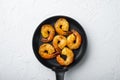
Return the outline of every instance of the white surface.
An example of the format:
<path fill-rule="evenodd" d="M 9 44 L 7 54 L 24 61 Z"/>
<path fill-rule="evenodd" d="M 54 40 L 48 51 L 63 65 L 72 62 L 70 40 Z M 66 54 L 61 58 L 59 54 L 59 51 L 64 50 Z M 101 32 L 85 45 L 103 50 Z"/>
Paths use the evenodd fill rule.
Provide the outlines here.
<path fill-rule="evenodd" d="M 45 19 L 51 16 L 58 15 L 66 15 L 71 17 L 77 20 L 84 28 L 87 34 L 88 40 L 88 47 L 86 55 L 80 63 L 65 74 L 65 80 L 120 80 L 120 26 L 120 0 L 0 0 L 0 80 L 55 80 L 55 76 L 54 72 L 40 64 L 33 54 L 32 45 L 32 39 L 33 33 L 38 25 Z"/>

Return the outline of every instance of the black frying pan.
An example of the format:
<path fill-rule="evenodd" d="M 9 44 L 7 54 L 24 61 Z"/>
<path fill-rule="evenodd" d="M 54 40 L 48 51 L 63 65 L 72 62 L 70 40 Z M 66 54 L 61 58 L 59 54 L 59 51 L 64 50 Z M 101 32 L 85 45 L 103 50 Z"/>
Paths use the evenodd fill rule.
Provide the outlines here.
<path fill-rule="evenodd" d="M 55 70 L 56 75 L 56 79 L 59 80 L 64 80 L 64 75 L 65 71 L 69 70 L 71 68 L 77 64 L 81 59 L 85 53 L 87 45 L 87 38 L 85 32 L 82 27 L 78 22 L 71 18 L 66 16 L 55 16 L 51 17 L 45 20 L 39 25 L 35 31 L 34 35 L 33 36 L 33 43 L 32 41 L 33 50 L 35 54 L 35 55 L 39 61 L 41 63 L 45 66 L 53 70 L 54 72 Z M 45 24 L 50 24 L 54 26 L 54 22 L 55 23 L 57 19 L 60 19 L 58 18 L 63 18 L 67 19 L 68 23 L 69 21 L 70 26 L 70 30 L 73 29 L 77 30 L 81 35 L 82 37 L 82 43 L 80 47 L 80 48 L 77 49 L 73 51 L 75 55 L 74 60 L 74 62 L 70 65 L 66 67 L 61 66 L 57 63 L 55 58 L 50 60 L 46 60 L 42 58 L 41 57 L 38 52 L 39 48 L 39 46 L 43 43 L 40 41 L 42 36 L 41 37 L 40 29 L 41 31 L 41 26 Z"/>

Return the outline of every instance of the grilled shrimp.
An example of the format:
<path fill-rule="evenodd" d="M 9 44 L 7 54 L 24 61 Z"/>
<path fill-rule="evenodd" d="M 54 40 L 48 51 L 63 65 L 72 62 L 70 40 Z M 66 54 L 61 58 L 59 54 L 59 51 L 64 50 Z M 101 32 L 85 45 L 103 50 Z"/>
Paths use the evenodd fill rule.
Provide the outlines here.
<path fill-rule="evenodd" d="M 57 62 L 61 65 L 63 66 L 67 66 L 71 64 L 72 63 L 74 58 L 74 54 L 72 50 L 66 47 L 64 48 L 63 49 L 61 53 L 61 54 L 56 57 Z M 66 57 L 66 59 L 63 59 L 60 55 L 65 55 Z"/>
<path fill-rule="evenodd" d="M 59 18 L 56 22 L 54 26 L 55 26 L 55 29 L 58 34 L 62 35 L 66 35 L 70 32 L 68 31 L 69 29 L 69 24 L 67 20 L 63 18 Z"/>
<path fill-rule="evenodd" d="M 43 42 L 48 42 L 52 41 L 53 37 L 54 39 L 55 32 L 54 28 L 50 25 L 48 24 L 44 24 L 46 25 L 43 25 L 41 29 L 41 33 L 43 37 L 41 40 Z"/>
<path fill-rule="evenodd" d="M 58 35 L 54 37 L 53 41 L 53 45 L 57 52 L 61 52 L 61 48 L 62 50 L 66 45 L 66 37 L 65 37 L 61 35 Z"/>
<path fill-rule="evenodd" d="M 79 48 L 82 42 L 82 40 L 81 36 L 76 30 L 72 30 L 72 34 L 70 34 L 67 38 L 67 46 L 71 49 L 75 49 Z"/>
<path fill-rule="evenodd" d="M 51 45 L 47 43 L 42 44 L 39 48 L 39 54 L 42 58 L 46 59 L 50 59 L 55 57 L 56 56 L 54 47 Z"/>

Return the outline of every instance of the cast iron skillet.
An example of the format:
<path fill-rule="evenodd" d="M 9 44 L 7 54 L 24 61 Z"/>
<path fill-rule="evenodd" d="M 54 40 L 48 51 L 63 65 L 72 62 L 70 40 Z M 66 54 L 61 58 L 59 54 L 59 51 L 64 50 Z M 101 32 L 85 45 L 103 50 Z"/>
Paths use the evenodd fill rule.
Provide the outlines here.
<path fill-rule="evenodd" d="M 78 22 L 71 18 L 66 16 L 54 16 L 52 17 L 51 17 L 43 21 L 37 28 L 34 33 L 33 38 L 32 44 L 34 53 L 36 57 L 39 61 L 41 63 L 45 66 L 53 70 L 54 72 L 55 70 L 56 76 L 56 80 L 64 80 L 64 75 L 65 71 L 66 71 L 76 65 L 81 59 L 85 53 L 87 46 L 87 38 L 85 32 L 82 27 Z M 73 51 L 75 55 L 74 60 L 74 62 L 70 65 L 66 67 L 63 67 L 61 66 L 57 63 L 55 58 L 50 60 L 46 60 L 42 58 L 41 57 L 38 53 L 39 47 L 42 43 L 43 44 L 40 40 L 41 40 L 41 36 L 42 37 L 40 32 L 41 28 L 42 25 L 46 24 L 50 24 L 54 26 L 54 22 L 55 23 L 57 19 L 60 19 L 58 18 L 63 18 L 67 19 L 67 22 L 68 20 L 70 26 L 70 30 L 73 29 L 77 30 L 81 35 L 82 37 L 82 43 L 79 49 L 77 49 Z"/>

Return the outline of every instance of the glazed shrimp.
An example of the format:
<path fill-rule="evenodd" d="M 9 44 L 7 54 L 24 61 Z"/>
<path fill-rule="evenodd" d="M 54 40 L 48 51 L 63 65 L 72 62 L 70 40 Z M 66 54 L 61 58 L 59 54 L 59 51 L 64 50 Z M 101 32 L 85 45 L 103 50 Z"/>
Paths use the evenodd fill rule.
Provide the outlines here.
<path fill-rule="evenodd" d="M 46 59 L 50 59 L 55 57 L 55 50 L 53 46 L 47 43 L 43 44 L 39 47 L 39 54 L 42 58 Z"/>
<path fill-rule="evenodd" d="M 50 42 L 53 38 L 55 34 L 55 30 L 54 29 L 51 25 L 47 24 L 43 25 L 41 29 L 41 33 L 43 37 L 41 40 L 43 42 Z"/>
<path fill-rule="evenodd" d="M 80 47 L 82 40 L 81 36 L 76 30 L 72 30 L 72 34 L 70 34 L 67 38 L 67 46 L 71 49 L 76 49 Z"/>
<path fill-rule="evenodd" d="M 70 49 L 66 47 L 64 48 L 63 49 L 61 55 L 65 55 L 66 57 L 66 59 L 63 59 L 59 54 L 56 58 L 56 59 L 59 64 L 63 66 L 67 66 L 71 64 L 72 63 L 74 58 L 74 54 L 71 49 Z"/>
<path fill-rule="evenodd" d="M 66 37 L 65 37 L 61 35 L 58 35 L 54 37 L 53 41 L 53 45 L 57 52 L 61 52 L 61 48 L 62 50 L 66 45 Z"/>
<path fill-rule="evenodd" d="M 55 29 L 58 34 L 62 35 L 66 35 L 70 32 L 68 32 L 69 28 L 69 24 L 67 20 L 63 18 L 59 18 L 56 22 L 55 25 Z"/>

